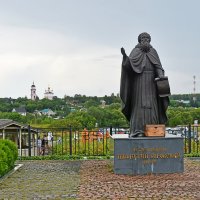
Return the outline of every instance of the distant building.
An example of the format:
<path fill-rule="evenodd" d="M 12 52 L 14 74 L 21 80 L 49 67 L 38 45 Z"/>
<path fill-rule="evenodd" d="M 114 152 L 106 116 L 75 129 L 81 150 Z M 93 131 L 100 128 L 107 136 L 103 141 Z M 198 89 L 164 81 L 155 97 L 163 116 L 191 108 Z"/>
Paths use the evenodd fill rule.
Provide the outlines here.
<path fill-rule="evenodd" d="M 13 108 L 12 112 L 16 112 L 22 115 L 22 116 L 26 116 L 27 113 L 25 108 L 24 107 L 21 107 L 17 108 Z"/>
<path fill-rule="evenodd" d="M 42 115 L 40 111 L 36 110 L 32 113 L 35 115 L 41 116 Z"/>
<path fill-rule="evenodd" d="M 51 100 L 52 100 L 54 95 L 53 90 L 49 89 L 51 88 L 49 86 L 47 90 L 45 90 L 44 97 L 45 98 Z"/>
<path fill-rule="evenodd" d="M 31 86 L 31 100 L 36 101 L 34 100 L 39 99 L 36 93 L 36 87 L 33 81 L 33 84 Z"/>
<path fill-rule="evenodd" d="M 70 109 L 70 112 L 75 112 L 77 110 L 73 107 L 68 108 Z"/>
<path fill-rule="evenodd" d="M 81 110 L 80 111 L 86 112 L 87 110 L 88 109 L 83 107 L 79 109 Z"/>
<path fill-rule="evenodd" d="M 104 108 L 105 108 L 106 104 L 106 101 L 104 100 L 99 101 L 101 102 L 101 107 Z"/>
<path fill-rule="evenodd" d="M 49 109 L 44 109 L 40 111 L 41 114 L 49 116 L 55 115 L 56 113 L 52 111 L 52 110 L 48 108 Z"/>
<path fill-rule="evenodd" d="M 188 100 L 174 100 L 177 102 L 185 104 L 189 104 L 191 102 Z"/>

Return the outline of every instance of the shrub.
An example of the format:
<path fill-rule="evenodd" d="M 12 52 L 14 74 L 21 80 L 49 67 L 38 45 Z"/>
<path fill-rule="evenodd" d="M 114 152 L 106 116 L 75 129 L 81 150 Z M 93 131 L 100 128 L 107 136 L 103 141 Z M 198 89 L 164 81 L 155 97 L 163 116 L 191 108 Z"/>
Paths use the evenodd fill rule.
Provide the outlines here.
<path fill-rule="evenodd" d="M 1 140 L 1 144 L 2 143 L 9 147 L 12 151 L 14 158 L 14 160 L 17 160 L 18 156 L 18 149 L 15 143 L 9 140 Z"/>
<path fill-rule="evenodd" d="M 7 159 L 7 163 L 9 168 L 12 168 L 14 165 L 14 157 L 12 151 L 9 147 L 2 143 L 0 143 L 0 149 L 4 151 L 6 153 Z"/>
<path fill-rule="evenodd" d="M 9 169 L 7 159 L 7 155 L 5 151 L 1 149 L 0 150 L 0 177 L 4 175 L 8 170 Z"/>
<path fill-rule="evenodd" d="M 17 159 L 18 155 L 18 151 L 16 146 L 12 141 L 6 140 L 0 140 L 0 177 L 7 173 L 10 170 L 14 167 L 14 164 Z"/>
<path fill-rule="evenodd" d="M 200 153 L 191 153 L 189 154 L 184 154 L 184 157 L 200 157 Z"/>
<path fill-rule="evenodd" d="M 45 156 L 29 156 L 31 157 L 27 156 L 21 157 L 20 160 L 78 160 L 93 159 L 98 160 L 107 159 L 111 159 L 112 157 L 108 155 L 104 156 L 91 156 L 75 155 L 49 155 Z"/>

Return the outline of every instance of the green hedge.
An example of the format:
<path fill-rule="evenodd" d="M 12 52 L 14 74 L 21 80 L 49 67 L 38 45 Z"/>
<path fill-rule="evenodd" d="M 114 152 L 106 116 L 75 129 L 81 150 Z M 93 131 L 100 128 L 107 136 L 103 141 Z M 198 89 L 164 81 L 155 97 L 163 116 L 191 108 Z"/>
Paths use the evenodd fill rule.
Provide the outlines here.
<path fill-rule="evenodd" d="M 184 154 L 184 157 L 200 157 L 200 152 L 198 153 L 196 153 Z"/>
<path fill-rule="evenodd" d="M 16 144 L 9 140 L 0 140 L 0 177 L 1 177 L 5 174 L 10 170 L 14 168 L 14 164 L 17 159 L 18 155 L 18 150 Z"/>
<path fill-rule="evenodd" d="M 109 155 L 105 156 L 91 156 L 75 155 L 50 155 L 46 156 L 34 156 L 28 157 L 30 156 L 22 157 L 18 158 L 21 160 L 78 160 L 93 159 L 110 159 L 111 157 Z"/>

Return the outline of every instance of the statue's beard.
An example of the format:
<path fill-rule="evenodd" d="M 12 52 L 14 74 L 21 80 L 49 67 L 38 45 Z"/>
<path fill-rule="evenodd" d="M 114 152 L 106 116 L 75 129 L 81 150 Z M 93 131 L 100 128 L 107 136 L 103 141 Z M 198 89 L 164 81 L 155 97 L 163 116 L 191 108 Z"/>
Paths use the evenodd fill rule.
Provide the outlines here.
<path fill-rule="evenodd" d="M 141 42 L 140 45 L 140 49 L 144 52 L 149 52 L 151 47 L 150 43 L 148 42 Z"/>

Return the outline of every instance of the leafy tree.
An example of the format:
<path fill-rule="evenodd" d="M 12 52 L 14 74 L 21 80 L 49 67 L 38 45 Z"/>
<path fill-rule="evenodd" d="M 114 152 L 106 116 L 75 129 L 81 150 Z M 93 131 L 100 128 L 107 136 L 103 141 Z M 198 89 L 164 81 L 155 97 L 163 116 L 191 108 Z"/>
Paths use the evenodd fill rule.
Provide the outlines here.
<path fill-rule="evenodd" d="M 14 112 L 15 113 L 5 112 L 0 112 L 0 119 L 10 119 L 20 123 L 26 123 L 27 122 L 27 118 L 26 117 Z"/>
<path fill-rule="evenodd" d="M 89 100 L 84 103 L 84 106 L 87 108 L 89 108 L 93 106 L 98 106 L 100 103 L 99 102 L 92 99 Z"/>

